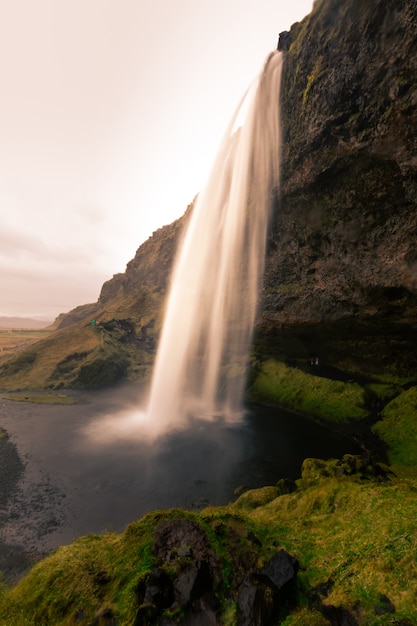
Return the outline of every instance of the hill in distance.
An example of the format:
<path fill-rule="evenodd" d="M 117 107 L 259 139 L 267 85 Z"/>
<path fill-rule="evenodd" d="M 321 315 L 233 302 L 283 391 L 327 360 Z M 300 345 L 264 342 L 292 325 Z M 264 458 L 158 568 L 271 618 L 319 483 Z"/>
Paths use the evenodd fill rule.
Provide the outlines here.
<path fill-rule="evenodd" d="M 17 316 L 0 316 L 0 329 L 42 329 L 52 324 L 52 320 L 35 320 L 35 319 Z"/>

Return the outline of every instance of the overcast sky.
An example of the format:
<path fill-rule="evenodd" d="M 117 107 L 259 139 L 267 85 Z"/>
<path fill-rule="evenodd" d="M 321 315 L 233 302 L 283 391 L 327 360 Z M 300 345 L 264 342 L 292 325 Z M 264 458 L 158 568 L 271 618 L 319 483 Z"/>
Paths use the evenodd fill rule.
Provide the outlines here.
<path fill-rule="evenodd" d="M 257 74 L 269 52 L 276 48 L 279 33 L 310 12 L 314 0 L 90 0 L 0 0 L 0 314 L 51 318 L 78 305 L 96 301 L 103 282 L 124 269 L 141 243 L 160 227 L 181 216 L 198 191 L 202 188 L 226 126 L 247 87 Z"/>

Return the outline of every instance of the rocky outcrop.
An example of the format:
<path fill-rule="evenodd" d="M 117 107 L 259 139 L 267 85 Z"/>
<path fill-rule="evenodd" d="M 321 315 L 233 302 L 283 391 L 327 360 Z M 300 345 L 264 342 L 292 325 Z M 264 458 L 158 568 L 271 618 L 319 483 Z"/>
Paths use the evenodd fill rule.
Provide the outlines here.
<path fill-rule="evenodd" d="M 384 314 L 395 305 L 397 316 L 414 320 L 417 312 L 417 255 L 415 249 L 417 225 L 417 4 L 412 0 L 406 0 L 400 4 L 374 0 L 364 3 L 359 0 L 317 0 L 312 13 L 280 38 L 279 46 L 285 56 L 281 100 L 283 139 L 282 174 L 282 195 L 274 210 L 263 298 L 263 315 L 270 320 L 284 322 L 321 321 L 354 315 L 369 316 Z"/>
<path fill-rule="evenodd" d="M 231 580 L 227 582 L 223 579 L 221 562 L 209 542 L 205 533 L 196 523 L 183 519 L 162 521 L 155 530 L 155 550 L 159 565 L 141 581 L 136 590 L 139 606 L 133 626 L 145 626 L 150 623 L 162 626 L 220 626 L 222 603 L 225 597 L 226 589 L 230 589 L 228 603 L 236 602 L 237 620 L 238 626 L 263 626 L 274 623 L 277 614 L 285 615 L 294 598 L 298 561 L 283 549 L 277 550 L 262 567 L 257 566 L 258 555 L 253 546 L 260 548 L 262 544 L 252 533 L 248 533 L 245 547 L 231 575 Z M 246 571 L 241 570 L 244 561 Z"/>
<path fill-rule="evenodd" d="M 124 273 L 117 274 L 103 285 L 98 301 L 101 307 L 105 307 L 118 299 L 128 301 L 138 297 L 148 290 L 161 295 L 165 295 L 173 262 L 183 228 L 191 212 L 193 203 L 187 209 L 183 217 L 174 222 L 155 231 L 151 237 L 139 247 L 134 258 L 128 264 Z"/>
<path fill-rule="evenodd" d="M 94 318 L 106 320 L 117 311 L 127 315 L 131 312 L 133 319 L 144 319 L 148 322 L 158 317 L 158 312 L 162 307 L 162 302 L 166 294 L 173 261 L 184 226 L 192 210 L 193 202 L 181 218 L 169 225 L 162 227 L 153 233 L 138 249 L 134 258 L 127 264 L 125 272 L 116 274 L 103 285 L 97 302 L 77 307 L 68 313 L 62 314 L 55 320 L 54 325 L 55 329 L 61 329 L 76 323 L 84 323 Z"/>

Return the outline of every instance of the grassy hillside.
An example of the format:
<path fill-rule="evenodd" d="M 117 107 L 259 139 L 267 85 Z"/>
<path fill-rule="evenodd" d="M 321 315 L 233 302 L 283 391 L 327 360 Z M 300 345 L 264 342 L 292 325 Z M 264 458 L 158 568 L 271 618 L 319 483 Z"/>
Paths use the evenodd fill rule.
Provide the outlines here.
<path fill-rule="evenodd" d="M 48 329 L 37 329 L 25 328 L 12 327 L 8 328 L 0 328 L 0 359 L 5 359 L 26 348 L 34 342 L 43 338 L 49 335 L 51 331 Z"/>

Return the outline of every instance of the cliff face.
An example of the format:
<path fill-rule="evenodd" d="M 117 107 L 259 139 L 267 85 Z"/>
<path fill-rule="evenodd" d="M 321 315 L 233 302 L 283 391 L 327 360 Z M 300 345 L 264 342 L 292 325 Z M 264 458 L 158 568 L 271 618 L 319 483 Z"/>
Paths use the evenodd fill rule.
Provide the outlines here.
<path fill-rule="evenodd" d="M 417 6 L 414 0 L 405 0 L 400 4 L 374 0 L 364 3 L 359 0 L 318 0 L 310 15 L 279 39 L 285 55 L 281 102 L 281 113 L 283 133 L 282 197 L 274 213 L 265 279 L 263 314 L 265 318 L 285 322 L 329 320 L 357 314 L 362 316 L 391 313 L 408 319 L 416 316 L 417 304 Z"/>

